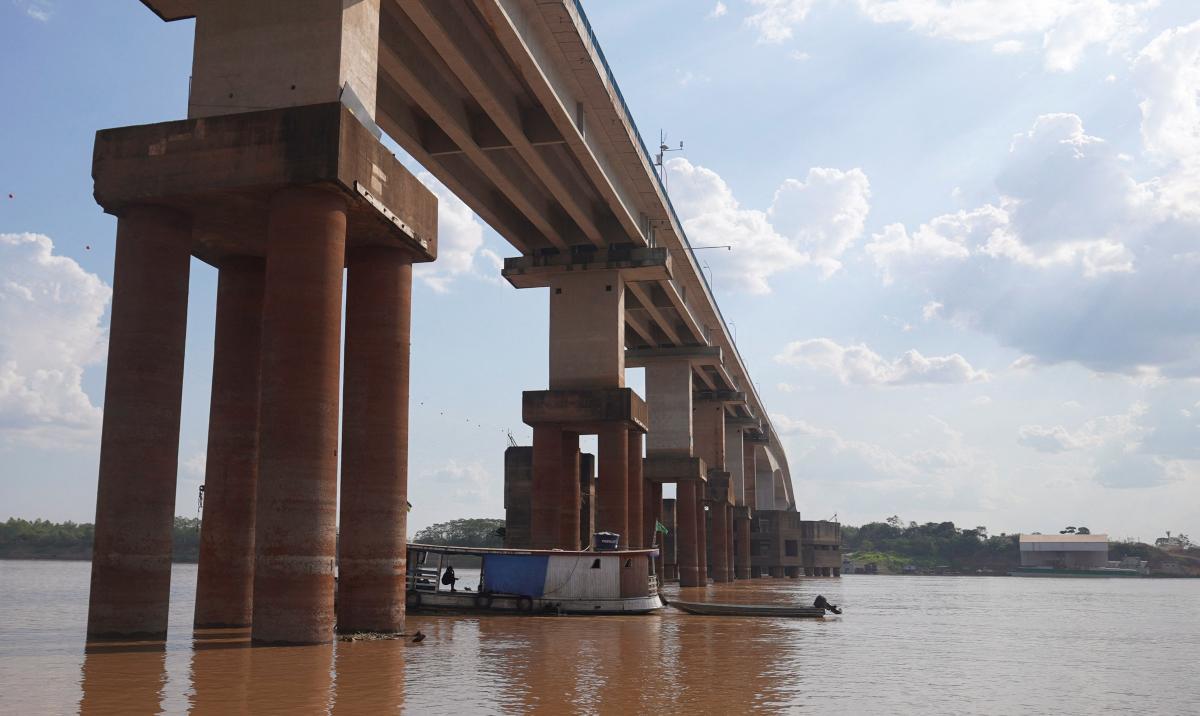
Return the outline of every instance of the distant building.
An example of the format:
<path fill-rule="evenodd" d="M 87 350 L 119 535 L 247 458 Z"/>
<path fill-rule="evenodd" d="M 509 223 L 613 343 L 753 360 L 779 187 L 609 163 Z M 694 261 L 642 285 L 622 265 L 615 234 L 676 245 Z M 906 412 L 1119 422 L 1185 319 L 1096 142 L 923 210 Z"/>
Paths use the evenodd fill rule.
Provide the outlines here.
<path fill-rule="evenodd" d="M 1051 535 L 1021 534 L 1019 540 L 1021 567 L 1052 567 L 1062 569 L 1100 569 L 1108 566 L 1108 536 L 1104 534 L 1055 534 Z"/>
<path fill-rule="evenodd" d="M 841 542 L 841 527 L 839 522 L 802 520 L 800 524 L 802 565 L 805 576 L 840 576 L 842 565 Z"/>
<path fill-rule="evenodd" d="M 780 510 L 754 510 L 751 522 L 751 564 L 752 576 L 797 577 L 802 573 L 801 540 L 801 524 L 800 513 Z"/>
<path fill-rule="evenodd" d="M 1168 531 L 1165 538 L 1159 538 L 1155 540 L 1155 546 L 1160 549 L 1167 551 L 1185 550 L 1191 546 L 1190 538 L 1183 534 L 1173 535 Z"/>

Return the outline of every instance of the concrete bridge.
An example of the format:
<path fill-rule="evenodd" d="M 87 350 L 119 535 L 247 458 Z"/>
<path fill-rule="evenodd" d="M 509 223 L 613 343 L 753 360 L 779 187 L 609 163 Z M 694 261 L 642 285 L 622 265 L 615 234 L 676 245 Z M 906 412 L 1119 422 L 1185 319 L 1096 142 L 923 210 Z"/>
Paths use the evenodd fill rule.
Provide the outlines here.
<path fill-rule="evenodd" d="M 579 548 L 581 540 L 579 435 L 598 435 L 594 529 L 619 533 L 628 548 L 649 544 L 662 510 L 662 484 L 675 483 L 679 575 L 683 586 L 750 577 L 750 520 L 755 511 L 796 512 L 786 456 L 581 7 L 576 0 L 142 0 L 165 21 L 196 18 L 188 119 L 98 132 L 93 171 L 97 202 L 119 219 L 88 632 L 93 636 L 165 635 L 189 260 L 196 256 L 220 269 L 202 550 L 195 619 L 197 626 L 250 626 L 257 642 L 321 642 L 338 630 L 396 632 L 403 629 L 411 265 L 436 258 L 436 199 L 383 147 L 384 132 L 442 181 L 519 252 L 502 270 L 513 287 L 547 289 L 550 319 L 549 383 L 523 393 L 523 420 L 533 428 L 529 536 L 533 548 Z M 342 269 L 347 269 L 344 405 L 338 399 Z M 334 614 L 337 460 L 342 470 L 338 603 Z M 624 385 L 626 367 L 645 367 L 645 398 Z M 344 447 L 337 456 L 339 413 Z"/>

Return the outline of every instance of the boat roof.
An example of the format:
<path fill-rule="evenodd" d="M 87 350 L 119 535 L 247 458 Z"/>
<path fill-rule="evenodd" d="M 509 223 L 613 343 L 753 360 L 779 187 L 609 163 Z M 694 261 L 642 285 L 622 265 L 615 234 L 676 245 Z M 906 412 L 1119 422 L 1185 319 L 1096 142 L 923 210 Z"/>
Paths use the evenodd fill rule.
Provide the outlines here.
<path fill-rule="evenodd" d="M 631 550 L 597 551 L 591 550 L 543 550 L 473 547 L 434 545 L 410 542 L 407 546 L 410 550 L 415 549 L 427 552 L 473 555 L 499 554 L 516 555 L 594 556 L 599 557 L 607 556 L 650 555 L 658 553 L 658 548 Z"/>

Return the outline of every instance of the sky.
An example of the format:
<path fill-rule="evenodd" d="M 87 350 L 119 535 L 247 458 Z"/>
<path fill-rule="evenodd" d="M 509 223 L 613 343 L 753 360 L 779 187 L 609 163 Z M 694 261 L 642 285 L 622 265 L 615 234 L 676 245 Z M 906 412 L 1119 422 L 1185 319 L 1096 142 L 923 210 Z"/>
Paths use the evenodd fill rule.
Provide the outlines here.
<path fill-rule="evenodd" d="M 1049 531 L 1080 524 L 1118 539 L 1200 532 L 1200 5 L 1187 0 L 583 0 L 585 8 L 644 137 L 653 146 L 661 129 L 675 147 L 666 169 L 669 193 L 694 246 L 732 245 L 699 254 L 788 456 L 799 508 L 806 517 L 856 524 L 888 517 L 987 526 L 991 533 Z M 163 23 L 136 1 L 0 0 L 0 516 L 90 521 L 94 514 L 115 228 L 91 198 L 90 159 L 95 130 L 185 117 L 193 23 Z M 412 160 L 404 159 L 440 197 L 440 258 L 418 269 L 414 290 L 409 531 L 456 517 L 503 517 L 503 452 L 509 437 L 528 445 L 531 433 L 520 421 L 520 391 L 547 385 L 547 297 L 544 290 L 516 290 L 499 279 L 498 261 L 516 252 Z M 216 271 L 192 261 L 176 513 L 194 517 L 205 463 Z"/>

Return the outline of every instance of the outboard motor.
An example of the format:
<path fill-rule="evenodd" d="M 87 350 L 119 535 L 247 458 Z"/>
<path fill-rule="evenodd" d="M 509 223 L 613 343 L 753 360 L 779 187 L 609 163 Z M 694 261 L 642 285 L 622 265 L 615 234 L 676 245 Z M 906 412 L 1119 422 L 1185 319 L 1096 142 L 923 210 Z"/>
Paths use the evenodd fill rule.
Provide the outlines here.
<path fill-rule="evenodd" d="M 842 610 L 836 605 L 829 603 L 827 599 L 822 595 L 818 595 L 815 600 L 813 607 L 820 608 L 835 614 L 841 614 Z"/>

